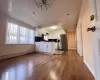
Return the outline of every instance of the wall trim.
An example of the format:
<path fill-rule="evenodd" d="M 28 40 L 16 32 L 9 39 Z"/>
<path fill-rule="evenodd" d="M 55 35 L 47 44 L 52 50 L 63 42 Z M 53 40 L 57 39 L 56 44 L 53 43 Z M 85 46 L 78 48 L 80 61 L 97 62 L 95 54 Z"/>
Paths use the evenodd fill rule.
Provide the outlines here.
<path fill-rule="evenodd" d="M 2 60 L 10 58 L 16 57 L 29 54 L 34 53 L 34 51 L 30 51 L 26 52 L 22 52 L 13 54 L 5 55 L 0 56 L 0 60 Z"/>
<path fill-rule="evenodd" d="M 76 52 L 80 55 L 79 56 L 83 57 L 83 55 L 79 53 L 78 53 L 78 51 Z"/>
<path fill-rule="evenodd" d="M 94 70 L 92 69 L 86 60 L 84 60 L 84 62 L 88 68 L 90 72 L 91 72 L 94 77 L 96 77 L 95 74 Z"/>
<path fill-rule="evenodd" d="M 70 48 L 67 50 L 76 50 L 76 48 Z"/>

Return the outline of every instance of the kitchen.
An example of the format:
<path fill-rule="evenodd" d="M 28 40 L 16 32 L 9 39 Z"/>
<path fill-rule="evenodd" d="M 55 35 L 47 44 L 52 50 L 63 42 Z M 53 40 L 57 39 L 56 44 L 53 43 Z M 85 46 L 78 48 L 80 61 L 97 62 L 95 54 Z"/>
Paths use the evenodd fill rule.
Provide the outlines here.
<path fill-rule="evenodd" d="M 67 44 L 66 33 L 65 32 L 61 26 L 60 25 L 56 25 L 54 26 L 53 26 L 45 28 L 36 29 L 35 38 L 35 50 L 38 52 L 42 52 L 48 54 L 56 54 L 56 51 L 62 51 L 62 53 L 60 52 L 61 53 L 57 52 L 57 54 L 63 54 L 64 51 L 68 50 L 67 47 L 68 49 Z"/>

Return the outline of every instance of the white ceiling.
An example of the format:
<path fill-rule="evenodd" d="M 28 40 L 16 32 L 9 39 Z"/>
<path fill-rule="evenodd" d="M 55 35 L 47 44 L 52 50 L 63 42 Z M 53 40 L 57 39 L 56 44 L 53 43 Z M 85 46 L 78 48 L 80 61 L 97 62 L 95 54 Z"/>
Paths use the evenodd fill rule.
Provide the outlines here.
<path fill-rule="evenodd" d="M 40 35 L 43 34 L 47 34 L 45 33 L 53 34 L 51 35 L 52 39 L 56 34 L 56 36 L 60 34 L 65 34 L 65 32 L 62 27 L 63 26 L 58 25 L 54 25 L 54 26 L 47 27 L 39 29 L 38 31 Z M 52 27 L 57 27 L 54 29 L 52 29 Z"/>
<path fill-rule="evenodd" d="M 57 25 L 53 25 L 55 26 L 44 27 L 46 28 L 42 28 L 38 29 L 42 32 L 45 32 L 43 31 L 48 32 L 52 32 L 58 30 L 63 30 L 64 31 L 62 27 L 63 26 Z M 52 27 L 57 27 L 54 29 L 52 29 Z"/>
<path fill-rule="evenodd" d="M 40 26 L 46 24 L 52 23 L 56 23 L 64 25 L 65 29 L 70 28 L 75 28 L 77 23 L 79 13 L 81 4 L 81 0 L 51 0 L 52 4 L 48 10 L 43 9 L 41 12 L 41 9 L 36 6 L 34 2 L 34 0 L 0 0 L 0 9 L 2 10 L 12 17 L 14 17 L 14 18 L 22 21 L 26 23 L 35 27 Z M 69 16 L 66 14 L 70 14 Z M 34 14 L 32 13 L 35 12 Z"/>

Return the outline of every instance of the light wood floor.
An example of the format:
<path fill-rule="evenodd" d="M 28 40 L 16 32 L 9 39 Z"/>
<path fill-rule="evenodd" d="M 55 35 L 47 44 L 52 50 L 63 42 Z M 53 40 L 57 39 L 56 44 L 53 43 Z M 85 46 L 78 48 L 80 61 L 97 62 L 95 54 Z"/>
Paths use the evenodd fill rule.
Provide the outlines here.
<path fill-rule="evenodd" d="M 62 55 L 54 55 L 50 56 L 52 55 L 40 54 L 31 54 L 18 57 L 5 60 L 0 61 L 0 80 L 94 80 L 94 79 L 92 75 L 87 68 L 83 62 L 81 58 L 81 57 L 78 56 L 75 51 L 69 51 Z"/>

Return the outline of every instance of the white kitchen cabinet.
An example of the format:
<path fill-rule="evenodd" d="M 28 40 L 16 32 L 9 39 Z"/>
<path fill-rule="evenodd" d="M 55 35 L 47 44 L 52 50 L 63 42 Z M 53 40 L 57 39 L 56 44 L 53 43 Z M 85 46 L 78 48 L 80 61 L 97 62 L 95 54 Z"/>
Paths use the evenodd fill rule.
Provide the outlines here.
<path fill-rule="evenodd" d="M 51 53 L 51 54 L 55 53 L 56 48 L 56 44 L 58 43 L 52 42 L 36 42 L 35 45 L 35 51 L 39 52 L 43 52 L 48 54 Z"/>
<path fill-rule="evenodd" d="M 35 47 L 35 51 L 40 51 L 40 45 L 36 44 Z"/>

